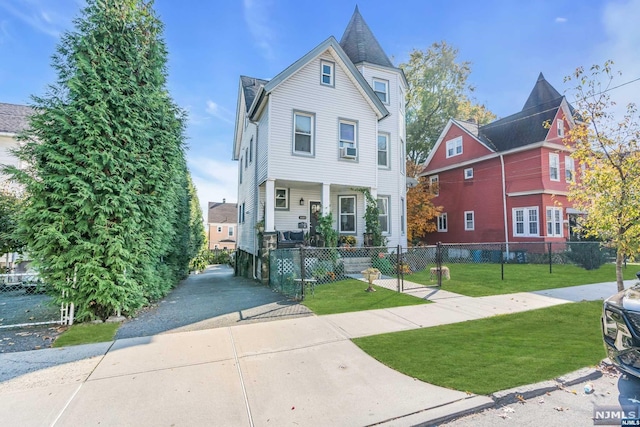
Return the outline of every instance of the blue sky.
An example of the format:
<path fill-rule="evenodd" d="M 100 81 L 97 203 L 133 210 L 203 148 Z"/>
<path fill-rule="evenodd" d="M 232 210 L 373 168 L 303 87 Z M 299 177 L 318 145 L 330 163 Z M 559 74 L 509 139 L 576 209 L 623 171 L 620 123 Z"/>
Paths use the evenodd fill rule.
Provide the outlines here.
<path fill-rule="evenodd" d="M 472 62 L 470 82 L 476 89 L 473 96 L 501 118 L 521 109 L 540 72 L 562 93 L 569 87 L 562 80 L 576 68 L 612 59 L 623 73 L 620 83 L 640 78 L 640 30 L 637 22 L 640 15 L 640 0 L 581 1 L 553 0 L 508 1 L 502 0 L 399 0 L 392 2 L 362 0 L 357 3 L 363 16 L 387 54 L 396 65 L 406 61 L 412 48 L 425 49 L 434 42 L 444 40 L 459 49 L 459 59 Z M 270 79 L 331 35 L 340 39 L 356 4 L 341 0 L 310 1 L 302 0 L 155 0 L 155 9 L 166 26 L 164 36 L 169 52 L 169 89 L 175 101 L 188 112 L 188 162 L 203 207 L 209 201 L 236 201 L 237 166 L 231 157 L 239 75 Z M 62 32 L 69 30 L 84 4 L 84 0 L 0 0 L 0 102 L 28 104 L 32 94 L 43 95 L 47 85 L 56 81 L 50 60 Z M 611 96 L 621 104 L 640 98 L 640 81 L 611 92 Z"/>

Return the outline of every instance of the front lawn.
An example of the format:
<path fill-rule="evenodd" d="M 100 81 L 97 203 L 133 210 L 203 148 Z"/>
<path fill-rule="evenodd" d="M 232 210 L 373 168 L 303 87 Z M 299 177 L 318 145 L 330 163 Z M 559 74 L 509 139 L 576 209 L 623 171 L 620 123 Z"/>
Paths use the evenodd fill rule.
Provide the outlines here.
<path fill-rule="evenodd" d="M 413 296 L 399 293 L 382 287 L 374 286 L 377 292 L 365 292 L 368 286 L 366 282 L 353 279 L 347 279 L 337 282 L 319 285 L 315 287 L 315 296 L 309 294 L 305 296 L 303 304 L 315 313 L 319 315 L 378 309 L 402 306 L 424 304 L 430 302 Z"/>
<path fill-rule="evenodd" d="M 522 385 L 548 380 L 587 366 L 595 366 L 606 356 L 600 331 L 599 320 L 603 302 L 592 301 L 567 304 L 536 310 L 441 326 L 359 338 L 352 340 L 364 351 L 386 365 L 407 375 L 435 385 L 478 394 L 488 394 Z"/>
<path fill-rule="evenodd" d="M 473 297 L 533 291 L 605 282 L 611 282 L 616 280 L 614 264 L 606 264 L 595 270 L 586 270 L 578 266 L 558 264 L 552 266 L 552 274 L 549 273 L 549 265 L 541 264 L 504 264 L 504 280 L 501 280 L 501 264 L 479 264 L 470 263 L 466 264 L 446 264 L 451 274 L 451 280 L 442 279 L 442 289 L 453 292 Z M 405 280 L 426 285 L 434 285 L 438 283 L 431 278 L 429 268 L 403 277 Z M 634 279 L 639 266 L 629 266 L 623 270 L 625 280 Z"/>

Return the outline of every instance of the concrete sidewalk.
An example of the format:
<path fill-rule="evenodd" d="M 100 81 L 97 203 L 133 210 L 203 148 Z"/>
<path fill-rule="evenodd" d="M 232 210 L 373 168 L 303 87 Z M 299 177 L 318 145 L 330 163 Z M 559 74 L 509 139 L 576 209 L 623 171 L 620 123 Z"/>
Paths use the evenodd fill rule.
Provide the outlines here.
<path fill-rule="evenodd" d="M 350 338 L 457 322 L 551 306 L 590 298 L 599 299 L 615 293 L 615 284 L 600 284 L 539 292 L 471 298 L 432 288 L 411 289 L 417 296 L 433 300 L 433 304 L 293 319 L 119 340 L 111 343 L 27 352 L 0 354 L 0 421 L 22 426 L 130 425 L 141 426 L 171 425 L 180 426 L 268 426 L 291 425 L 311 426 L 342 425 L 346 426 L 431 424 L 452 416 L 480 410 L 495 404 L 491 398 L 442 388 L 407 377 L 375 361 L 351 342 Z"/>

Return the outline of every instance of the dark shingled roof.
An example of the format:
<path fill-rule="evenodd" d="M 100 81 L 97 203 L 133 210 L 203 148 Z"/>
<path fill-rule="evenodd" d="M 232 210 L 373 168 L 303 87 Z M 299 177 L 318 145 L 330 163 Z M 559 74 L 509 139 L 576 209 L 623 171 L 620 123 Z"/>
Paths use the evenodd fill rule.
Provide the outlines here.
<path fill-rule="evenodd" d="M 241 80 L 245 99 L 246 105 L 246 110 L 248 111 L 260 87 L 265 85 L 269 82 L 266 80 L 245 76 L 240 76 Z"/>
<path fill-rule="evenodd" d="M 208 202 L 208 223 L 229 223 L 233 224 L 237 223 L 237 203 L 213 202 Z"/>
<path fill-rule="evenodd" d="M 366 62 L 387 67 L 393 67 L 393 65 L 385 53 L 361 15 L 357 6 L 356 7 L 354 13 L 340 41 L 340 45 L 354 64 L 362 62 Z"/>
<path fill-rule="evenodd" d="M 495 147 L 497 151 L 504 151 L 543 141 L 548 132 L 543 123 L 553 120 L 564 98 L 559 92 L 545 80 L 541 72 L 537 81 L 522 111 L 480 127 L 479 132 L 480 139 L 489 143 Z M 569 104 L 569 108 L 572 114 L 574 110 Z"/>
<path fill-rule="evenodd" d="M 16 134 L 24 130 L 28 127 L 28 116 L 33 114 L 33 109 L 27 106 L 12 104 L 0 103 L 0 132 Z"/>

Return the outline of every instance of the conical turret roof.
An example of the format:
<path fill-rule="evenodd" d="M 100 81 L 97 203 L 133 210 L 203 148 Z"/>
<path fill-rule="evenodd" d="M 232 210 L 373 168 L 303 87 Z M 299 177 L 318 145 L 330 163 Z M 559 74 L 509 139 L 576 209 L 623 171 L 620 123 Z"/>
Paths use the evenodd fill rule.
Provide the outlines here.
<path fill-rule="evenodd" d="M 340 45 L 354 64 L 364 62 L 387 67 L 393 67 L 393 65 L 385 53 L 361 15 L 357 6 L 356 7 L 354 13 L 340 41 Z"/>

